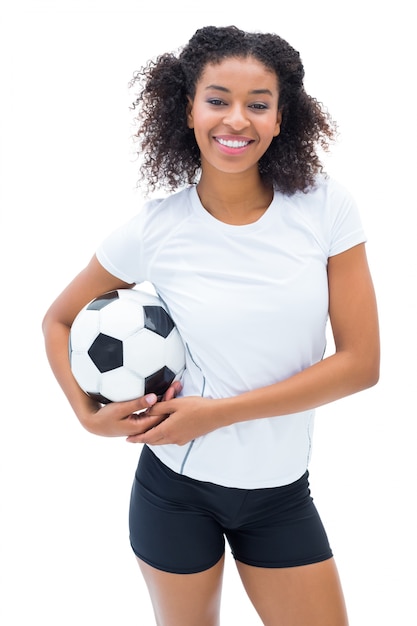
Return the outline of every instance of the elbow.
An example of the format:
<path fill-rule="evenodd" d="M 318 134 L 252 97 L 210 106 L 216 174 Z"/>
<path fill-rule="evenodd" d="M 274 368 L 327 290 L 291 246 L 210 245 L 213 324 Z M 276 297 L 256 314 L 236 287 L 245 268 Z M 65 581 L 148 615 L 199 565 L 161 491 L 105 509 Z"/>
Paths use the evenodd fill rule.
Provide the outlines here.
<path fill-rule="evenodd" d="M 45 337 L 47 333 L 50 326 L 50 319 L 49 310 L 45 315 L 42 320 L 41 327 L 42 332 Z"/>
<path fill-rule="evenodd" d="M 46 332 L 47 332 L 48 322 L 48 315 L 46 314 L 42 320 L 41 326 L 41 330 L 44 336 L 45 336 Z"/>
<path fill-rule="evenodd" d="M 50 336 L 54 336 L 57 328 L 66 327 L 64 328 L 69 328 L 64 321 L 63 321 L 55 316 L 52 308 L 47 311 L 42 320 L 41 325 L 41 330 L 46 341 Z"/>
<path fill-rule="evenodd" d="M 344 365 L 343 365 L 346 388 L 348 394 L 360 392 L 372 387 L 378 383 L 380 374 L 380 364 L 379 353 L 371 354 L 365 354 L 361 351 L 360 353 L 348 352 L 344 352 Z"/>
<path fill-rule="evenodd" d="M 365 389 L 370 388 L 376 385 L 379 381 L 380 374 L 379 365 L 373 368 L 367 373 L 367 377 L 365 379 Z"/>
<path fill-rule="evenodd" d="M 369 359 L 362 363 L 362 367 L 360 369 L 360 386 L 361 390 L 365 390 L 374 386 L 379 382 L 380 374 L 380 363 L 379 354 L 373 358 Z"/>

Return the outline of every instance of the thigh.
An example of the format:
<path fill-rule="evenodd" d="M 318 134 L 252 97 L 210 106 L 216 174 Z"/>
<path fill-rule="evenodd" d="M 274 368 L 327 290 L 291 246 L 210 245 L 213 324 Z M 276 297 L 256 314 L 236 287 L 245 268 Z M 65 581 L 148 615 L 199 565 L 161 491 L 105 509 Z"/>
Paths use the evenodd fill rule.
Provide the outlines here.
<path fill-rule="evenodd" d="M 220 626 L 220 615 L 221 593 L 224 564 L 224 555 L 215 566 L 205 571 L 194 574 L 173 574 L 156 569 L 138 559 L 140 568 L 148 588 L 158 626 Z"/>
<path fill-rule="evenodd" d="M 224 535 L 221 527 L 215 518 L 205 506 L 201 486 L 196 482 L 176 474 L 160 462 L 150 450 L 144 446 L 132 489 L 129 516 L 130 538 L 132 548 L 138 558 L 154 568 L 174 574 L 195 574 L 211 568 L 219 561 L 224 553 Z"/>
<path fill-rule="evenodd" d="M 325 530 L 310 493 L 308 473 L 293 483 L 275 488 L 249 491 L 233 527 L 225 530 L 234 558 L 239 562 L 262 568 L 288 568 L 308 565 L 327 560 L 333 556 Z"/>
<path fill-rule="evenodd" d="M 265 626 L 323 626 L 347 626 L 348 622 L 343 595 L 336 566 L 333 558 L 315 564 L 286 568 L 260 568 L 236 562 L 240 576 L 249 597 Z"/>

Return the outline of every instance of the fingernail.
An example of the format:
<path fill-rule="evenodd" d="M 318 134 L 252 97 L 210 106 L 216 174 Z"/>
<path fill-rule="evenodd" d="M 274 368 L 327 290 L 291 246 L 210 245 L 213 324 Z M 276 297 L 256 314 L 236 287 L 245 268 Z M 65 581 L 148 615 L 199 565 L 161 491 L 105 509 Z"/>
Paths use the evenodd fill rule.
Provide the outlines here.
<path fill-rule="evenodd" d="M 154 394 L 150 394 L 146 396 L 145 395 L 145 400 L 147 404 L 152 405 L 157 401 L 157 396 Z"/>

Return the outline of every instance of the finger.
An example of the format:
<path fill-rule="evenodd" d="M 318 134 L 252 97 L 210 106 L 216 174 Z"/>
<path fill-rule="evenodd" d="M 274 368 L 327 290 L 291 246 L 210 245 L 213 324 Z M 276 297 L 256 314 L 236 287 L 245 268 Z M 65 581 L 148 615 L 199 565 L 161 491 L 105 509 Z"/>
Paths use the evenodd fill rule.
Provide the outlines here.
<path fill-rule="evenodd" d="M 178 393 L 182 390 L 182 384 L 178 381 L 174 381 L 170 386 L 166 392 L 163 397 L 163 400 L 166 401 L 175 398 Z"/>
<path fill-rule="evenodd" d="M 131 435 L 126 438 L 127 443 L 138 443 L 154 445 L 161 445 L 164 441 L 164 436 L 157 426 L 152 428 L 146 432 L 138 434 Z"/>
<path fill-rule="evenodd" d="M 166 392 L 163 396 L 161 401 L 168 401 L 174 398 L 176 394 L 175 391 L 175 389 L 171 386 Z"/>
<path fill-rule="evenodd" d="M 130 414 L 123 422 L 125 430 L 125 434 L 129 437 L 137 435 L 142 435 L 151 430 L 154 430 L 160 423 L 166 419 L 167 415 L 150 415 L 148 412 L 137 414 Z"/>
<path fill-rule="evenodd" d="M 153 406 L 157 402 L 157 398 L 156 394 L 149 394 L 133 400 L 123 402 L 113 403 L 106 406 L 110 407 L 114 410 L 117 410 L 117 413 L 122 417 L 128 416 L 137 412 L 142 411 L 148 409 Z"/>
<path fill-rule="evenodd" d="M 169 415 L 175 410 L 175 406 L 173 402 L 166 400 L 161 400 L 148 409 L 147 414 L 154 416 L 159 415 Z"/>

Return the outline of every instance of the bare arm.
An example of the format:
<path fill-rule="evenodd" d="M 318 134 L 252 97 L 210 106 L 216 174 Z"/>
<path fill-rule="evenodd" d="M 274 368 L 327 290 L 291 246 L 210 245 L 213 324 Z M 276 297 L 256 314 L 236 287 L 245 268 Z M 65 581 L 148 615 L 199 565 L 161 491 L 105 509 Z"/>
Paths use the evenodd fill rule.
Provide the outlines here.
<path fill-rule="evenodd" d="M 323 405 L 372 386 L 377 382 L 379 374 L 379 336 L 375 297 L 366 259 L 364 246 L 361 245 L 329 259 L 328 272 L 330 303 L 329 312 L 336 350 L 334 354 L 314 365 L 284 381 L 256 391 L 241 395 L 231 401 L 239 412 L 243 411 L 247 418 L 286 414 L 310 409 Z"/>
<path fill-rule="evenodd" d="M 162 412 L 171 414 L 168 419 L 142 436 L 129 439 L 133 441 L 152 443 L 183 443 L 217 428 L 242 421 L 300 412 L 326 404 L 374 385 L 379 378 L 379 334 L 376 302 L 364 246 L 362 244 L 329 259 L 328 274 L 330 300 L 329 313 L 335 344 L 335 353 L 316 364 L 283 381 L 233 397 L 217 400 L 194 398 L 180 398 L 153 406 L 150 413 L 155 414 Z"/>
<path fill-rule="evenodd" d="M 103 407 L 82 391 L 73 377 L 70 367 L 68 352 L 68 344 L 70 328 L 75 317 L 84 305 L 94 298 L 108 291 L 120 288 L 133 287 L 116 278 L 105 270 L 94 256 L 87 266 L 65 289 L 53 303 L 45 315 L 42 326 L 45 338 L 45 346 L 49 362 L 56 378 L 82 425 L 92 433 L 108 436 L 126 436 L 142 432 L 160 421 L 160 417 L 143 416 L 139 419 L 133 413 L 149 407 L 156 401 L 156 396 L 151 394 L 148 401 L 144 398 L 121 403 L 113 403 Z M 171 397 L 175 394 L 171 390 L 167 397 Z"/>

